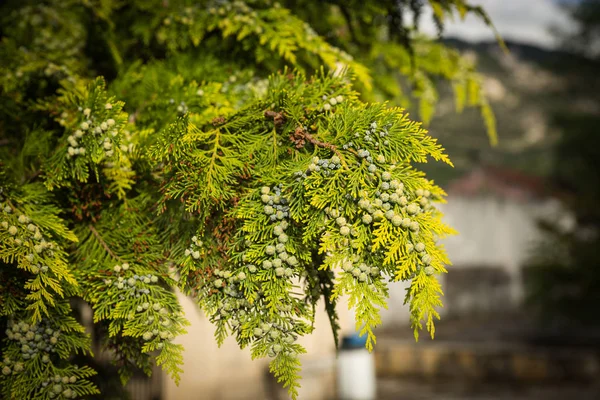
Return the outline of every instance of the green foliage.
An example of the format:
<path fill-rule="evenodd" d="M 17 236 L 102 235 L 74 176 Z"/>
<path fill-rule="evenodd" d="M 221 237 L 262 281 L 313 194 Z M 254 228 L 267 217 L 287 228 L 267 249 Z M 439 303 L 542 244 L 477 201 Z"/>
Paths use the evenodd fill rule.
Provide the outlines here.
<path fill-rule="evenodd" d="M 496 123 L 490 107 L 485 97 L 480 77 L 472 61 L 441 43 L 432 41 L 417 34 L 421 14 L 426 2 L 405 0 L 400 1 L 386 0 L 375 2 L 354 0 L 341 2 L 332 0 L 329 8 L 309 0 L 299 1 L 288 1 L 289 7 L 297 7 L 299 12 L 319 34 L 330 37 L 335 45 L 356 57 L 356 61 L 371 71 L 373 85 L 361 86 L 363 98 L 369 101 L 382 101 L 391 99 L 406 108 L 416 101 L 420 119 L 427 124 L 433 116 L 438 99 L 437 83 L 441 78 L 451 83 L 455 93 L 456 110 L 460 113 L 465 106 L 478 108 L 485 123 L 491 145 L 495 145 L 497 141 Z M 482 8 L 461 0 L 429 0 L 434 12 L 434 19 L 441 33 L 445 20 L 457 14 L 462 19 L 471 14 L 479 17 L 493 29 L 491 22 Z M 406 27 L 404 16 L 411 12 L 414 20 Z M 500 45 L 505 49 L 502 39 L 497 35 Z"/>
<path fill-rule="evenodd" d="M 187 325 L 174 290 L 193 297 L 215 326 L 219 344 L 230 334 L 256 358 L 271 357 L 270 369 L 295 399 L 300 382 L 299 355 L 306 352 L 297 339 L 313 331 L 315 310 L 322 299 L 337 343 L 340 328 L 336 308 L 343 295 L 355 312 L 358 332 L 367 336 L 367 348 L 372 351 L 381 308 L 385 308 L 389 281 L 410 281 L 406 297 L 416 338 L 424 322 L 432 337 L 442 290 L 436 278 L 450 264 L 437 240 L 454 232 L 442 223 L 436 206 L 446 194 L 414 166 L 432 159 L 452 165 L 440 145 L 399 107 L 416 97 L 423 122 L 433 118 L 439 77 L 455 87 L 458 112 L 466 105 L 480 107 L 493 142 L 495 138 L 494 121 L 473 65 L 455 51 L 408 31 L 396 14 L 419 3 L 363 1 L 342 6 L 334 2 L 290 3 L 288 9 L 270 1 L 52 1 L 43 3 L 11 1 L 2 6 L 6 18 L 19 23 L 2 25 L 0 88 L 0 323 L 2 327 L 0 388 L 3 398 L 71 398 L 96 394 L 91 368 L 72 364 L 75 354 L 91 355 L 91 341 L 69 300 L 80 298 L 92 308 L 94 322 L 124 384 L 138 368 L 149 374 L 155 362 L 177 381 L 183 361 L 183 348 L 172 341 Z M 431 2 L 439 22 L 452 10 L 486 15 L 461 0 Z M 379 17 L 390 15 L 391 26 Z M 356 11 L 348 18 L 346 6 Z M 408 82 L 410 91 L 399 89 Z"/>

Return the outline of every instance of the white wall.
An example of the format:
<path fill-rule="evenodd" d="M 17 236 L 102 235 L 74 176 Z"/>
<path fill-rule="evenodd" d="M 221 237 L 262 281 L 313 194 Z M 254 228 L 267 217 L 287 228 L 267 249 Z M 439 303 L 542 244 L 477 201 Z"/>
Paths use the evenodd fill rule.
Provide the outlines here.
<path fill-rule="evenodd" d="M 450 196 L 447 203 L 440 206 L 445 215 L 444 221 L 458 231 L 458 235 L 446 238 L 442 241 L 453 264 L 447 268 L 451 275 L 454 268 L 486 267 L 501 267 L 511 276 L 510 297 L 507 301 L 516 306 L 522 300 L 523 290 L 521 283 L 520 269 L 527 257 L 531 245 L 539 236 L 536 224 L 538 218 L 555 216 L 559 208 L 558 203 L 550 200 L 546 201 L 537 200 L 528 202 L 500 199 L 489 196 L 470 197 Z M 406 283 L 399 283 L 391 285 L 389 309 L 384 311 L 382 316 L 384 325 L 406 325 L 409 320 L 407 307 L 403 305 Z M 443 315 L 450 311 L 445 307 L 439 311 Z M 440 280 L 445 286 L 445 276 L 441 276 Z"/>
<path fill-rule="evenodd" d="M 177 338 L 176 342 L 185 345 L 183 372 L 179 386 L 175 385 L 171 379 L 165 377 L 164 400 L 205 400 L 262 399 L 283 398 L 280 390 L 272 394 L 273 388 L 278 389 L 280 385 L 272 385 L 272 381 L 264 377 L 268 366 L 268 359 L 251 360 L 249 349 L 240 350 L 233 338 L 228 338 L 220 349 L 213 336 L 214 327 L 198 309 L 191 299 L 179 294 L 178 297 L 191 324 L 186 335 Z M 302 356 L 303 378 L 300 398 L 304 400 L 319 400 L 332 398 L 335 390 L 335 347 L 328 319 L 324 310 L 319 310 L 316 317 L 315 332 L 311 335 L 298 340 L 307 350 L 307 354 Z M 350 326 L 346 309 L 339 308 L 342 327 Z"/>

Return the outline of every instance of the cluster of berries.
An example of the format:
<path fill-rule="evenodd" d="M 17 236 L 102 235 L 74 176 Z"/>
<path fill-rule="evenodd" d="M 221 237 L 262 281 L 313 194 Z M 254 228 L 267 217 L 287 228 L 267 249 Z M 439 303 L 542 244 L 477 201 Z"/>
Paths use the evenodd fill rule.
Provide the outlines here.
<path fill-rule="evenodd" d="M 419 242 L 414 245 L 411 243 L 407 243 L 407 251 L 410 253 L 414 251 L 418 253 L 420 260 L 424 267 L 423 271 L 429 276 L 435 274 L 435 269 L 431 265 L 431 257 L 425 250 L 425 243 Z"/>
<path fill-rule="evenodd" d="M 86 153 L 86 148 L 82 145 L 81 140 L 86 134 L 91 134 L 98 138 L 99 144 L 103 147 L 106 157 L 111 158 L 114 154 L 112 137 L 117 136 L 118 132 L 116 128 L 116 121 L 111 118 L 100 121 L 93 115 L 91 108 L 86 108 L 82 110 L 84 121 L 80 123 L 79 128 L 73 134 L 68 136 L 67 140 L 70 144 L 67 148 L 67 157 L 82 155 Z M 112 104 L 108 103 L 105 106 L 105 110 L 112 110 Z"/>
<path fill-rule="evenodd" d="M 60 330 L 55 330 L 44 320 L 37 324 L 31 324 L 21 321 L 17 323 L 10 321 L 5 332 L 8 339 L 17 342 L 21 345 L 21 356 L 23 360 L 28 360 L 40 355 L 42 363 L 47 363 L 50 361 L 49 354 L 56 352 L 55 348 L 57 344 L 61 334 Z"/>
<path fill-rule="evenodd" d="M 159 279 L 157 275 L 149 274 L 144 275 L 132 274 L 134 275 L 124 276 L 118 276 L 116 280 L 105 279 L 105 284 L 115 287 L 119 290 L 123 291 L 125 293 L 119 295 L 119 300 L 124 300 L 126 296 L 138 298 L 145 294 L 150 294 L 150 289 L 145 288 L 143 284 L 157 283 Z M 129 263 L 121 263 L 123 264 L 113 266 L 113 270 L 116 275 L 120 274 L 125 275 L 130 268 Z"/>
<path fill-rule="evenodd" d="M 318 172 L 322 172 L 326 176 L 330 174 L 333 171 L 341 168 L 341 160 L 336 154 L 329 159 L 321 159 L 318 157 L 313 157 L 311 164 L 308 165 L 307 172 L 309 173 Z M 304 174 L 303 177 L 306 178 L 306 174 Z"/>
<path fill-rule="evenodd" d="M 409 203 L 408 199 L 404 193 L 404 185 L 397 180 L 393 179 L 390 173 L 386 171 L 381 174 L 381 182 L 379 188 L 375 193 L 376 198 L 372 201 L 368 199 L 366 193 L 362 193 L 363 195 L 358 202 L 359 207 L 365 211 L 362 217 L 362 222 L 367 225 L 371 224 L 374 221 L 388 220 L 396 227 L 401 227 L 415 232 L 419 232 L 419 224 L 415 221 L 411 220 L 410 216 L 414 216 L 421 212 L 419 205 L 415 203 Z"/>
<path fill-rule="evenodd" d="M 297 336 L 284 327 L 275 323 L 262 323 L 254 329 L 253 333 L 256 338 L 265 340 L 269 343 L 268 357 L 274 357 L 285 349 L 283 348 L 292 344 L 297 340 Z"/>
<path fill-rule="evenodd" d="M 28 216 L 22 214 L 17 217 L 16 222 L 12 219 L 13 224 L 6 220 L 0 221 L 0 226 L 8 231 L 9 235 L 13 237 L 13 243 L 18 246 L 24 246 L 28 249 L 22 261 L 27 261 L 28 268 L 33 274 L 47 273 L 49 269 L 48 266 L 36 261 L 45 255 L 51 258 L 54 254 L 55 243 L 46 241 L 38 226 L 32 223 Z M 12 207 L 6 206 L 2 209 L 5 214 L 12 214 Z"/>
<path fill-rule="evenodd" d="M 357 232 L 353 229 L 344 216 L 341 215 L 338 209 L 326 207 L 324 211 L 330 218 L 334 220 L 339 229 L 339 233 L 343 236 L 347 236 L 351 235 L 356 236 Z"/>
<path fill-rule="evenodd" d="M 323 110 L 328 111 L 332 109 L 332 106 L 335 106 L 342 103 L 344 99 L 342 95 L 333 96 L 329 97 L 327 95 L 323 95 L 322 98 L 324 102 L 323 107 L 322 105 Z"/>
<path fill-rule="evenodd" d="M 185 254 L 186 256 L 190 256 L 194 259 L 199 259 L 200 257 L 200 250 L 198 250 L 202 247 L 203 243 L 201 240 L 199 240 L 197 236 L 193 236 L 191 240 L 192 240 L 192 243 L 189 248 L 185 250 Z"/>
<path fill-rule="evenodd" d="M 385 139 L 389 134 L 387 126 L 383 128 L 378 131 L 378 123 L 374 122 L 370 124 L 369 129 L 365 130 L 364 134 L 362 134 L 363 138 L 366 142 L 371 143 L 377 148 L 381 145 L 385 146 L 389 145 L 389 140 Z M 357 138 L 361 136 L 361 133 L 356 132 L 354 135 Z M 361 150 L 364 152 L 365 150 Z M 380 140 L 383 139 L 383 141 Z"/>
<path fill-rule="evenodd" d="M 157 349 L 161 350 L 164 346 L 164 341 L 172 340 L 174 338 L 174 334 L 167 329 L 172 325 L 172 321 L 169 317 L 170 313 L 168 309 L 159 303 L 152 304 L 145 302 L 137 306 L 136 311 L 139 313 L 149 313 L 144 323 L 149 326 L 152 325 L 157 326 L 153 329 L 147 331 L 142 334 L 142 339 L 146 341 L 152 341 L 158 338 Z"/>
<path fill-rule="evenodd" d="M 289 208 L 287 200 L 281 194 L 282 184 L 274 187 L 272 192 L 270 187 L 265 186 L 261 188 L 261 201 L 265 204 L 263 210 L 265 214 L 269 217 L 271 221 L 283 221 L 289 217 Z M 281 242 L 285 244 L 285 241 Z"/>
<path fill-rule="evenodd" d="M 69 376 L 65 376 L 55 375 L 52 379 L 48 379 L 42 382 L 42 387 L 46 389 L 46 393 L 48 397 L 52 399 L 55 398 L 74 399 L 78 397 L 77 392 L 70 387 L 68 387 L 77 382 L 77 377 L 74 375 Z"/>
<path fill-rule="evenodd" d="M 222 319 L 227 319 L 232 329 L 234 329 L 248 321 L 249 315 L 246 311 L 252 307 L 251 302 L 244 297 L 241 283 L 246 280 L 247 276 L 245 272 L 240 271 L 236 274 L 226 271 L 221 270 L 217 268 L 213 270 L 213 281 L 214 288 L 224 295 L 219 301 L 217 312 Z M 246 265 L 250 272 L 256 272 L 256 267 L 253 265 Z M 257 293 L 255 296 L 255 302 L 261 295 Z"/>
<path fill-rule="evenodd" d="M 281 195 L 281 186 L 276 186 L 271 193 L 271 188 L 266 186 L 261 188 L 261 200 L 267 203 L 264 210 L 266 215 L 271 215 L 271 221 L 279 221 L 273 228 L 272 235 L 276 237 L 277 244 L 273 245 L 268 245 L 264 248 L 267 259 L 263 261 L 262 266 L 265 269 L 274 269 L 276 277 L 292 277 L 294 274 L 294 269 L 299 263 L 296 257 L 287 253 L 286 248 L 286 244 L 290 238 L 285 232 L 289 226 L 288 218 L 289 214 L 289 206 L 287 206 L 287 199 Z M 277 210 L 275 219 L 269 208 L 272 201 L 274 203 Z"/>
<path fill-rule="evenodd" d="M 357 263 L 351 260 L 345 259 L 342 263 L 342 268 L 344 272 L 351 275 L 356 279 L 361 282 L 367 282 L 371 276 L 373 278 L 380 276 L 380 272 L 379 268 L 375 267 L 370 267 L 364 263 L 359 263 L 357 266 Z"/>

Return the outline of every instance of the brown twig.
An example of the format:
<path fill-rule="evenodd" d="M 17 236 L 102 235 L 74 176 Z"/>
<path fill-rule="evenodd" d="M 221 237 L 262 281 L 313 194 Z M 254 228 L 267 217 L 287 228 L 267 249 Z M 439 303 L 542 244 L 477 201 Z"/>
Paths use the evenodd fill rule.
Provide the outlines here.
<path fill-rule="evenodd" d="M 91 231 L 102 246 L 108 253 L 109 255 L 118 260 L 121 261 L 121 259 L 114 253 L 111 250 L 95 228 L 91 225 L 89 225 L 89 227 L 90 231 Z"/>
<path fill-rule="evenodd" d="M 268 110 L 264 112 L 264 116 L 267 118 L 272 118 L 274 122 L 275 127 L 278 128 L 282 126 L 285 121 L 285 116 L 281 113 L 270 110 Z"/>
<path fill-rule="evenodd" d="M 225 124 L 226 121 L 224 117 L 220 116 L 216 117 L 211 120 L 211 123 L 213 126 L 217 126 Z"/>
<path fill-rule="evenodd" d="M 295 130 L 290 136 L 290 139 L 295 143 L 297 148 L 301 148 L 304 147 L 304 142 L 307 141 L 318 147 L 327 148 L 331 150 L 339 156 L 340 156 L 336 146 L 332 144 L 321 141 L 317 139 L 311 134 L 307 132 L 299 125 Z"/>
<path fill-rule="evenodd" d="M 340 154 L 336 146 L 329 143 L 323 142 L 317 139 L 311 134 L 307 132 L 300 127 L 298 127 L 294 133 L 290 135 L 290 139 L 295 142 L 298 138 L 303 139 L 317 146 L 330 149 L 336 153 L 341 159 Z M 355 150 L 351 148 L 344 149 L 357 156 L 359 155 Z"/>

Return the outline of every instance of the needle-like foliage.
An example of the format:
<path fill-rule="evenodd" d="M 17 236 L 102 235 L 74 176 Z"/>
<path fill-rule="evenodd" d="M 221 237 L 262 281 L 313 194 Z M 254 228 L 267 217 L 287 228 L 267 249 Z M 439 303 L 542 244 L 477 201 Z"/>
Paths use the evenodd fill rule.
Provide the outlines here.
<path fill-rule="evenodd" d="M 323 303 L 337 344 L 339 329 L 337 306 L 344 297 L 356 316 L 356 328 L 372 351 L 391 280 L 410 282 L 406 297 L 416 338 L 423 324 L 432 337 L 442 293 L 436 277 L 450 264 L 438 240 L 454 231 L 443 223 L 436 205 L 444 200 L 444 192 L 418 170 L 418 164 L 433 160 L 452 165 L 439 143 L 400 107 L 417 99 L 420 119 L 425 123 L 433 116 L 439 77 L 454 85 L 459 112 L 466 105 L 481 108 L 492 142 L 495 138 L 494 120 L 473 65 L 456 51 L 416 34 L 421 9 L 429 4 L 441 29 L 448 14 L 472 12 L 488 20 L 482 10 L 461 0 L 309 2 L 153 0 L 52 0 L 44 2 L 19 0 L 2 4 L 0 91 L 0 397 L 8 399 L 67 399 L 97 394 L 93 368 L 75 363 L 76 354 L 91 355 L 92 343 L 72 299 L 87 302 L 106 351 L 117 366 L 124 384 L 138 368 L 149 374 L 155 362 L 177 381 L 183 368 L 183 348 L 172 341 L 187 325 L 174 291 L 192 296 L 214 324 L 219 344 L 230 334 L 256 358 L 270 357 L 270 369 L 295 399 L 300 382 L 300 355 L 306 352 L 297 339 L 314 331 L 315 310 Z M 409 25 L 401 14 L 410 10 L 416 18 Z"/>

